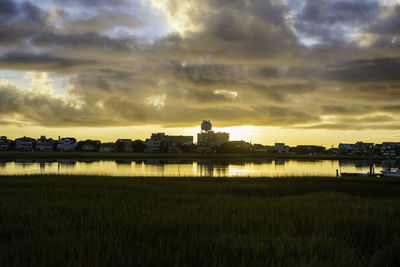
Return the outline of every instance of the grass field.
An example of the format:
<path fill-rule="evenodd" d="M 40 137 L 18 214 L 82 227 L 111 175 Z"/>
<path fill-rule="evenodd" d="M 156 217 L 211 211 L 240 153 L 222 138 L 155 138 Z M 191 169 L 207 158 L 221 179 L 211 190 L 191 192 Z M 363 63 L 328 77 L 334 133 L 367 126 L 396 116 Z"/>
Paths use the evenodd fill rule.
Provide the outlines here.
<path fill-rule="evenodd" d="M 122 178 L 75 176 L 0 176 L 0 266 L 7 266 L 400 266 L 400 181 L 379 179 L 293 178 L 266 179 L 148 178 Z"/>

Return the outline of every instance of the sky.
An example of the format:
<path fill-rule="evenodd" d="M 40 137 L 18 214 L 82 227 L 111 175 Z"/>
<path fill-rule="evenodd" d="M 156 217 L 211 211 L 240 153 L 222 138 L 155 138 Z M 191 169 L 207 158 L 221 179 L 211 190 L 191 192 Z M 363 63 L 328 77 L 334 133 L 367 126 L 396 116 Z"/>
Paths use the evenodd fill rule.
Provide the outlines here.
<path fill-rule="evenodd" d="M 266 144 L 284 142 L 290 145 L 309 144 L 336 146 L 341 142 L 367 142 L 400 141 L 400 1 L 392 0 L 127 0 L 46 0 L 36 1 L 0 0 L 0 134 L 11 138 L 46 135 L 50 137 L 66 136 L 114 141 L 118 138 L 146 139 L 153 132 L 164 132 L 170 134 L 196 135 L 204 118 L 212 121 L 215 130 L 229 132 L 232 140 L 242 140 Z"/>

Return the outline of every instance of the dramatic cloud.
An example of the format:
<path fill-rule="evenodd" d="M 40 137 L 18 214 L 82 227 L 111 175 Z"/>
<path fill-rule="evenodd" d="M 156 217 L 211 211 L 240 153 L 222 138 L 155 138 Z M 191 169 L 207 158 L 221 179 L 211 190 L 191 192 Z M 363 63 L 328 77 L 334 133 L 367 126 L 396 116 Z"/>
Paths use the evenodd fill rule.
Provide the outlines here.
<path fill-rule="evenodd" d="M 191 1 L 155 0 L 149 1 L 47 0 L 42 2 L 2 0 L 0 4 L 0 67 L 4 70 L 22 70 L 27 72 L 25 78 L 31 80 L 31 88 L 20 88 L 4 79 L 0 85 L 0 121 L 53 127 L 76 126 L 118 126 L 156 124 L 167 126 L 193 126 L 206 117 L 221 126 L 252 125 L 310 129 L 395 129 L 399 125 L 400 67 L 399 41 L 400 35 L 400 6 L 389 1 L 333 0 L 322 1 L 274 0 L 206 0 Z M 45 85 L 52 82 L 49 74 L 68 76 L 64 94 L 59 95 Z"/>
<path fill-rule="evenodd" d="M 375 20 L 379 17 L 379 3 L 374 1 L 357 0 L 333 1 L 308 0 L 299 14 L 295 16 L 295 26 L 299 34 L 313 42 L 327 44 L 333 44 L 338 45 L 347 42 L 349 35 L 353 34 L 356 29 Z"/>

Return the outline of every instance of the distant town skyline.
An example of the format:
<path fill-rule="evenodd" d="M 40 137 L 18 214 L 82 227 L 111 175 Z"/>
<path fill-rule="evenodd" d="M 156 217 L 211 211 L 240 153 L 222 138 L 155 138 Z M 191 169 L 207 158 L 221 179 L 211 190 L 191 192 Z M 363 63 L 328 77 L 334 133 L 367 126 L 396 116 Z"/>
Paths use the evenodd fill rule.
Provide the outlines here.
<path fill-rule="evenodd" d="M 299 132 L 294 130 L 286 129 L 286 134 L 284 134 L 285 130 L 277 131 L 273 128 L 267 127 L 238 126 L 236 127 L 213 127 L 214 131 L 229 132 L 231 141 L 238 141 L 242 140 L 256 144 L 271 145 L 277 142 L 281 142 L 290 146 L 301 145 L 322 145 L 328 148 L 333 146 L 336 147 L 341 143 L 355 143 L 359 141 L 376 143 L 389 142 L 400 142 L 400 137 L 387 138 L 383 137 L 374 139 L 369 137 L 367 133 L 357 135 L 355 138 L 351 132 L 348 136 L 344 135 L 331 136 L 331 140 L 337 142 L 323 142 L 331 135 L 336 133 L 331 131 L 325 133 L 316 130 L 312 131 L 305 131 L 304 138 L 298 136 Z M 200 131 L 200 126 L 195 127 L 175 128 L 164 128 L 160 126 L 139 126 L 126 129 L 104 128 L 89 128 L 80 130 L 72 129 L 45 129 L 47 132 L 40 128 L 33 131 L 24 132 L 24 128 L 20 128 L 16 135 L 8 135 L 3 130 L 0 135 L 4 135 L 11 139 L 15 139 L 24 136 L 28 136 L 34 138 L 38 138 L 44 135 L 48 138 L 56 139 L 60 136 L 65 137 L 74 137 L 80 140 L 92 139 L 93 140 L 99 140 L 103 142 L 114 142 L 120 138 L 145 140 L 153 133 L 157 133 L 161 132 L 172 135 L 190 135 L 194 137 L 194 141 L 197 142 L 197 135 Z M 272 135 L 273 133 L 282 134 L 276 137 Z M 262 134 L 265 130 L 266 136 Z M 294 141 L 299 139 L 299 143 Z M 121 135 L 116 134 L 121 132 Z"/>
<path fill-rule="evenodd" d="M 0 5 L 0 134 L 15 138 L 25 135 L 72 136 L 82 139 L 98 139 L 112 142 L 116 137 L 143 139 L 153 132 L 161 132 L 196 136 L 199 122 L 204 119 L 210 119 L 218 130 L 229 132 L 232 140 L 242 140 L 265 144 L 284 142 L 290 145 L 307 144 L 330 146 L 343 142 L 379 142 L 400 140 L 400 106 L 398 102 L 400 94 L 400 0 L 234 0 L 230 1 L 214 0 L 187 1 L 183 0 L 41 0 L 1 0 Z"/>

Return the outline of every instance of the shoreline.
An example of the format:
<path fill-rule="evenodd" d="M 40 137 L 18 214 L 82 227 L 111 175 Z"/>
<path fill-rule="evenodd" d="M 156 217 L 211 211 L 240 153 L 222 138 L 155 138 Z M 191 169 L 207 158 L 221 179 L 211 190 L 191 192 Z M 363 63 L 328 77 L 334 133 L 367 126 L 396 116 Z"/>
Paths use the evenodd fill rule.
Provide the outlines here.
<path fill-rule="evenodd" d="M 22 158 L 39 159 L 104 159 L 108 160 L 127 159 L 136 159 L 140 160 L 151 159 L 165 159 L 188 160 L 199 160 L 203 159 L 214 160 L 243 160 L 262 159 L 277 160 L 281 159 L 296 160 L 369 160 L 369 157 L 359 156 L 346 156 L 324 155 L 304 155 L 282 154 L 246 153 L 248 154 L 193 154 L 171 153 L 111 153 L 89 152 L 17 152 L 14 151 L 10 152 L 0 152 L 0 159 L 18 159 Z M 388 157 L 375 157 L 371 160 L 388 160 Z M 390 160 L 398 160 L 400 159 L 394 158 Z"/>

